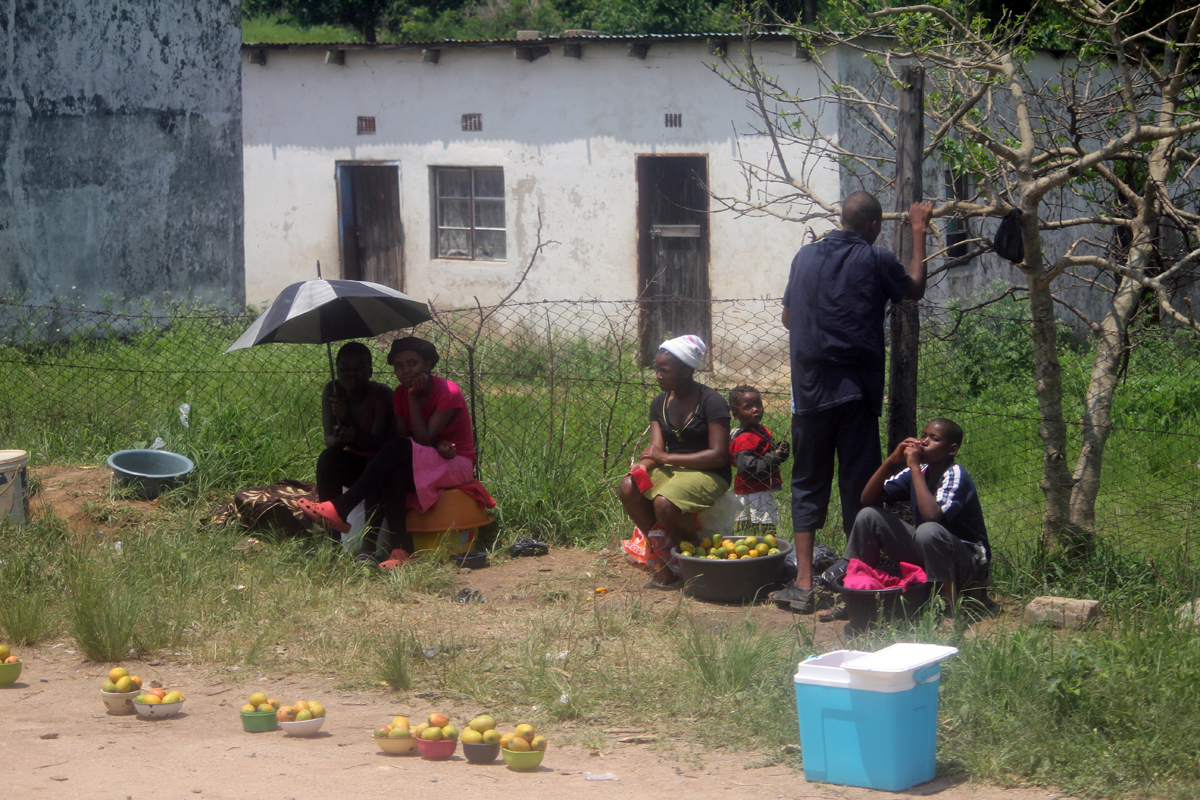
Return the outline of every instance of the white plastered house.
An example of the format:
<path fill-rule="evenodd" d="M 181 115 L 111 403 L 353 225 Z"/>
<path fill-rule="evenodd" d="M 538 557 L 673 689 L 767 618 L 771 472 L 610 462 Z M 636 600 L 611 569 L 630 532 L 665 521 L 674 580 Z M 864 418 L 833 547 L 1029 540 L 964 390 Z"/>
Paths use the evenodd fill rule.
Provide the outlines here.
<path fill-rule="evenodd" d="M 714 196 L 747 196 L 745 165 L 772 163 L 770 138 L 755 134 L 755 111 L 719 76 L 744 64 L 743 45 L 735 35 L 603 36 L 569 31 L 562 36 L 496 41 L 389 44 L 245 44 L 242 52 L 246 301 L 262 304 L 291 282 L 315 277 L 318 260 L 325 276 L 377 280 L 444 308 L 487 306 L 508 294 L 526 270 L 538 240 L 547 244 L 514 300 L 631 301 L 662 296 L 672 301 L 641 303 L 648 340 L 667 333 L 710 333 L 711 299 L 780 297 L 793 254 L 812 232 L 804 224 L 722 211 Z M 790 37 L 768 36 L 754 41 L 754 54 L 762 70 L 802 97 L 819 94 L 819 71 Z M 1015 274 L 994 256 L 941 275 L 930 298 L 968 295 Z M 833 203 L 855 188 L 835 163 L 810 164 L 806 180 Z M 851 51 L 833 51 L 822 57 L 831 74 L 866 80 L 866 63 Z M 852 141 L 854 120 L 822 116 L 820 126 Z M 926 195 L 946 196 L 937 165 L 926 164 Z M 1054 73 L 1059 62 L 1041 55 L 1034 69 Z"/>

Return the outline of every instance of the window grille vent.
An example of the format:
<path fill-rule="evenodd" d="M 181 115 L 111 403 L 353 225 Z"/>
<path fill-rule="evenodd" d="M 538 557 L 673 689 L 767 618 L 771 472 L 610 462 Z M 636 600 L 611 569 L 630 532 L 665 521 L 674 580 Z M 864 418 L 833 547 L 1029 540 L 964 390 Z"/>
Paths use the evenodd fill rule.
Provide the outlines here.
<path fill-rule="evenodd" d="M 357 119 L 357 131 L 358 135 L 372 135 L 376 133 L 376 119 L 372 116 L 359 116 Z"/>
<path fill-rule="evenodd" d="M 682 128 L 682 113 L 665 113 L 665 127 L 670 128 Z"/>
<path fill-rule="evenodd" d="M 462 114 L 462 131 L 482 131 L 483 126 L 482 119 L 482 115 L 478 113 Z"/>

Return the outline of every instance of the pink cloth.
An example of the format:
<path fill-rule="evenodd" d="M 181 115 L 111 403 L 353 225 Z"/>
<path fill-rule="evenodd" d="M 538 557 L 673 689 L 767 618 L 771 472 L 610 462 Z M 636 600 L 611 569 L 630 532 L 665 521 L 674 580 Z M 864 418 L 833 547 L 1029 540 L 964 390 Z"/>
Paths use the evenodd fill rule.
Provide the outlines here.
<path fill-rule="evenodd" d="M 450 488 L 457 489 L 469 495 L 481 508 L 490 509 L 496 507 L 496 502 L 480 481 L 472 480 L 467 483 Z"/>
<path fill-rule="evenodd" d="M 455 488 L 474 481 L 474 464 L 472 459 L 460 454 L 449 460 L 443 459 L 435 448 L 412 442 L 414 491 L 408 494 L 407 505 L 424 513 L 433 506 L 444 489 Z"/>
<path fill-rule="evenodd" d="M 927 578 L 924 571 L 921 567 L 905 562 L 900 563 L 902 577 L 897 577 L 870 566 L 858 559 L 850 559 L 842 585 L 848 589 L 871 591 L 897 587 L 906 592 L 911 585 L 926 583 Z"/>

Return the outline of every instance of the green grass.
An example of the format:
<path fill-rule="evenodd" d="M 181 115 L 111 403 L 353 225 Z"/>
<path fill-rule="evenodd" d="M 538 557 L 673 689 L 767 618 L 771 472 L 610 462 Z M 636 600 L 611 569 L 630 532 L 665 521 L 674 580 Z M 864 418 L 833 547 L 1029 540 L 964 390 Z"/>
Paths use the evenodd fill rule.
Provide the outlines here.
<path fill-rule="evenodd" d="M 685 718 L 698 760 L 709 746 L 751 747 L 769 753 L 797 738 L 790 675 L 814 647 L 801 627 L 782 635 L 744 624 L 713 625 L 631 597 L 595 598 L 591 589 L 607 580 L 603 562 L 592 577 L 556 576 L 493 631 L 446 624 L 456 571 L 437 559 L 423 559 L 386 575 L 356 564 L 330 544 L 288 538 L 249 544 L 242 532 L 207 527 L 206 514 L 236 488 L 311 476 L 320 441 L 316 405 L 327 368 L 323 347 L 279 344 L 223 355 L 249 319 L 210 312 L 122 314 L 3 307 L 0 321 L 0 381 L 10 389 L 0 412 L 0 441 L 32 452 L 32 463 L 101 463 L 107 453 L 162 440 L 198 463 L 193 481 L 161 498 L 157 515 L 124 515 L 100 500 L 90 510 L 120 535 L 75 540 L 51 517 L 17 530 L 0 524 L 0 623 L 12 643 L 39 642 L 69 632 L 91 659 L 119 659 L 130 653 L 182 652 L 194 664 L 332 673 L 347 687 L 420 686 L 521 715 L 536 706 L 535 722 L 577 720 L 581 743 L 604 725 L 670 726 Z M 920 389 L 922 417 L 948 415 L 965 425 L 967 440 L 960 459 L 977 479 L 995 551 L 994 590 L 1012 608 L 1041 593 L 1098 599 L 1106 612 L 1099 627 L 1073 634 L 1002 625 L 976 638 L 940 628 L 932 614 L 906 627 L 883 628 L 848 644 L 869 651 L 896 641 L 953 642 L 962 652 L 944 666 L 939 758 L 943 766 L 964 765 L 975 779 L 1055 784 L 1080 796 L 1195 796 L 1200 735 L 1189 716 L 1200 700 L 1200 654 L 1194 633 L 1175 627 L 1174 609 L 1200 594 L 1194 539 L 1200 520 L 1200 472 L 1195 466 L 1200 422 L 1200 377 L 1189 370 L 1200 352 L 1194 336 L 1139 328 L 1116 404 L 1097 515 L 1100 543 L 1084 562 L 1065 562 L 1041 550 L 1041 450 L 1029 369 L 1026 323 L 1014 309 L 969 323 L 948 342 L 925 338 Z M 498 548 L 519 534 L 577 547 L 599 547 L 628 532 L 612 490 L 641 446 L 648 402 L 657 390 L 630 342 L 555 333 L 531 323 L 479 342 L 474 396 L 482 478 L 500 503 Z M 1062 357 L 1068 417 L 1078 418 L 1092 354 L 1087 343 L 1064 338 Z M 465 351 L 440 330 L 428 329 L 444 354 L 439 369 L 470 393 Z M 768 427 L 787 437 L 786 387 L 768 383 Z M 841 546 L 836 498 L 823 537 Z M 50 343 L 25 333 L 57 328 Z M 377 378 L 391 382 L 377 348 Z M 746 740 L 744 719 L 761 720 Z M 791 528 L 785 501 L 781 530 Z M 178 407 L 192 406 L 185 426 Z"/>
<path fill-rule="evenodd" d="M 700 764 L 712 747 L 737 747 L 754 764 L 779 763 L 778 748 L 798 739 L 791 677 L 797 662 L 817 651 L 804 626 L 784 632 L 762 628 L 735 615 L 693 619 L 680 603 L 651 607 L 635 596 L 595 597 L 591 587 L 612 581 L 612 563 L 599 558 L 585 574 L 546 575 L 490 626 L 463 626 L 446 606 L 454 568 L 429 559 L 387 574 L 364 568 L 323 541 L 310 559 L 307 540 L 265 538 L 250 547 L 243 533 L 201 525 L 188 498 L 172 498 L 159 518 L 131 518 L 116 536 L 77 541 L 51 519 L 0 528 L 0 548 L 5 554 L 3 605 L 20 595 L 39 597 L 43 643 L 70 632 L 90 659 L 113 661 L 140 654 L 177 653 L 200 669 L 241 665 L 255 669 L 336 676 L 339 686 L 380 691 L 380 680 L 398 691 L 435 691 L 541 725 L 575 721 L 573 740 L 591 745 L 596 730 L 633 724 L 682 736 L 678 745 Z M 1193 711 L 1200 699 L 1200 655 L 1194 632 L 1176 627 L 1173 610 L 1200 590 L 1200 575 L 1182 551 L 1163 552 L 1153 560 L 1107 545 L 1076 571 L 1046 561 L 1034 548 L 1016 550 L 996 573 L 996 591 L 1018 607 L 1023 597 L 1049 592 L 1098 598 L 1106 611 L 1100 625 L 1086 632 L 1068 633 L 1001 625 L 977 637 L 940 627 L 937 614 L 868 633 L 846 643 L 854 649 L 875 650 L 899 640 L 953 643 L 961 652 L 944 664 L 938 759 L 945 768 L 966 768 L 975 780 L 1048 782 L 1079 796 L 1107 798 L 1148 792 L 1168 799 L 1195 796 L 1200 733 Z"/>
<path fill-rule="evenodd" d="M 248 43 L 309 43 L 362 42 L 362 34 L 352 28 L 332 25 L 306 26 L 299 25 L 287 15 L 265 15 L 242 19 L 242 41 Z"/>

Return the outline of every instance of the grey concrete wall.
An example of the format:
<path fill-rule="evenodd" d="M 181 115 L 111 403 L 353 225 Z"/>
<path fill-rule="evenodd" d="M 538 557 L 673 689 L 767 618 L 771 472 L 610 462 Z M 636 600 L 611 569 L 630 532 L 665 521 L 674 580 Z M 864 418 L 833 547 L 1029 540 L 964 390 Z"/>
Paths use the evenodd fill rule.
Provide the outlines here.
<path fill-rule="evenodd" d="M 0 293 L 11 293 L 35 302 L 58 300 L 96 304 L 107 296 L 119 300 L 190 298 L 230 306 L 244 303 L 243 207 L 239 0 L 5 0 L 0 3 Z"/>
<path fill-rule="evenodd" d="M 991 252 L 969 263 L 932 276 L 925 300 L 941 307 L 957 301 L 977 302 L 996 295 L 1009 286 L 1026 286 L 1023 272 Z M 1058 277 L 1053 286 L 1056 295 L 1095 320 L 1105 315 L 1115 284 L 1112 274 L 1100 270 L 1082 269 Z M 1089 226 L 1070 230 L 1043 232 L 1044 258 L 1051 263 L 1067 251 L 1077 238 L 1106 244 L 1112 241 L 1113 232 L 1107 228 Z M 840 62 L 840 79 L 869 93 L 885 92 L 887 102 L 895 102 L 894 90 L 887 86 L 881 86 L 872 63 L 849 51 Z M 843 109 L 838 119 L 839 142 L 849 150 L 891 158 L 895 152 L 869 136 L 856 116 Z M 1064 188 L 1049 194 L 1042 203 L 1043 220 L 1068 219 L 1091 214 L 1092 208 L 1082 195 Z M 1027 65 L 1031 85 L 1061 82 L 1064 61 L 1046 53 L 1037 53 Z M 925 162 L 923 174 L 925 197 L 935 200 L 946 199 L 943 165 L 932 157 Z M 1181 305 L 1187 296 L 1194 307 L 1200 307 L 1200 278 L 1194 269 L 1176 283 L 1176 301 Z M 1015 114 L 1004 91 L 997 91 L 992 112 L 993 124 L 1014 124 Z M 842 196 L 860 188 L 878 192 L 878 183 L 869 177 L 861 178 L 842 168 Z M 973 219 L 968 223 L 971 235 L 993 239 L 1000 221 L 994 218 L 986 220 Z M 1081 321 L 1070 311 L 1060 305 L 1055 310 L 1062 321 L 1087 332 Z M 1061 113 L 1061 109 L 1048 101 L 1043 105 L 1033 104 L 1033 114 L 1049 116 Z M 878 244 L 891 247 L 893 227 L 886 224 Z M 886 211 L 892 209 L 894 200 L 889 191 L 880 195 Z M 1167 246 L 1178 241 L 1178 234 L 1165 232 Z M 1100 252 L 1094 246 L 1082 245 L 1077 253 Z M 934 102 L 927 83 L 927 103 Z M 932 235 L 927 242 L 932 249 L 937 245 Z M 1192 192 L 1191 186 L 1179 189 Z"/>

